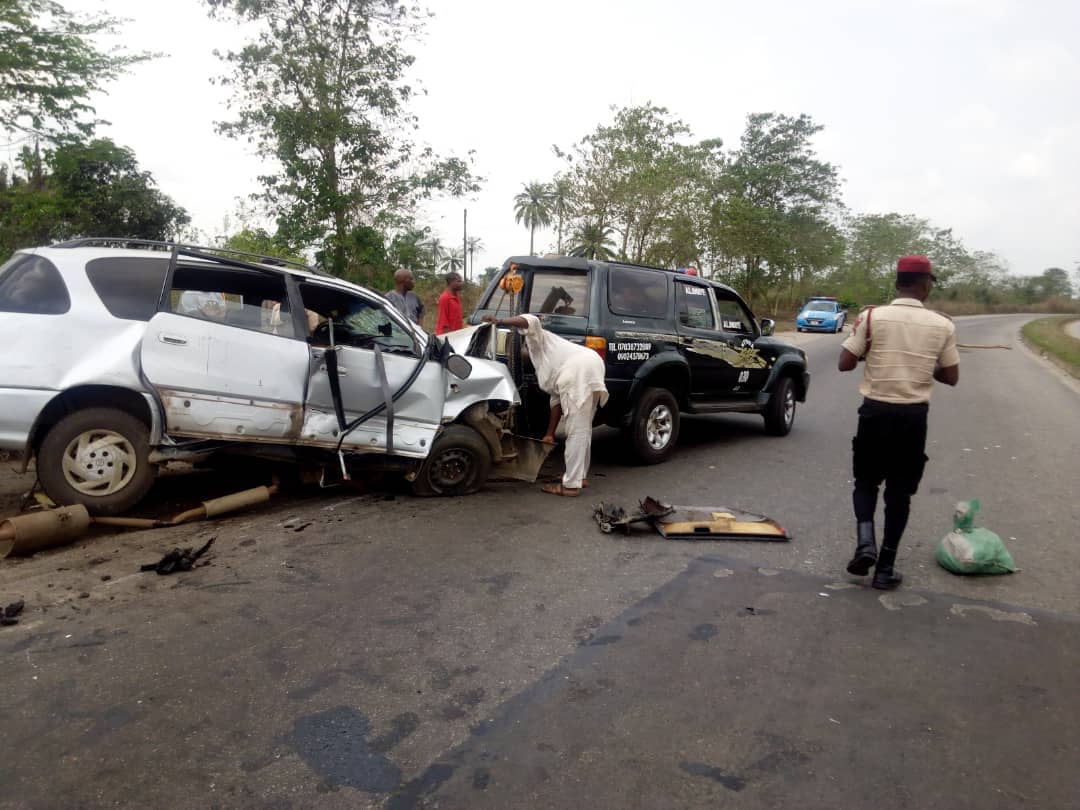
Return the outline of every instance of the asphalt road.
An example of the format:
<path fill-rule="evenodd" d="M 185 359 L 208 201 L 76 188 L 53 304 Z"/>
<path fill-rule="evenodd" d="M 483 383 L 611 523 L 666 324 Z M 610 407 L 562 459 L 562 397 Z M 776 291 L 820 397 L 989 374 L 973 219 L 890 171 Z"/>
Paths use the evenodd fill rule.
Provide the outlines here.
<path fill-rule="evenodd" d="M 1080 390 L 1018 343 L 1019 315 L 958 320 L 962 342 L 1012 344 L 1013 350 L 963 350 L 960 387 L 936 391 L 930 419 L 930 462 L 897 563 L 908 577 L 902 590 L 884 595 L 841 573 L 851 548 L 850 443 L 858 400 L 856 376 L 834 371 L 839 336 L 802 336 L 814 376 L 810 396 L 786 439 L 764 437 L 759 419 L 741 416 L 687 419 L 677 459 L 658 467 L 627 466 L 617 434 L 598 431 L 589 497 L 560 500 L 523 485 L 497 484 L 470 499 L 421 501 L 396 492 L 324 492 L 211 525 L 99 538 L 0 567 L 0 604 L 21 596 L 28 604 L 20 625 L 0 629 L 0 807 L 689 807 L 1064 808 L 1078 805 L 1080 750 L 1080 602 L 1077 498 Z M 645 533 L 626 538 L 600 534 L 591 519 L 592 503 L 602 499 L 630 506 L 649 495 L 686 504 L 729 505 L 770 514 L 794 534 L 792 543 L 673 542 Z M 996 578 L 958 579 L 936 567 L 931 556 L 958 499 L 979 497 L 982 523 L 1005 538 L 1022 572 Z M 137 571 L 171 547 L 199 542 L 216 536 L 211 565 L 167 578 Z M 184 488 L 226 488 L 233 482 L 194 478 L 162 483 L 160 503 L 189 497 Z"/>

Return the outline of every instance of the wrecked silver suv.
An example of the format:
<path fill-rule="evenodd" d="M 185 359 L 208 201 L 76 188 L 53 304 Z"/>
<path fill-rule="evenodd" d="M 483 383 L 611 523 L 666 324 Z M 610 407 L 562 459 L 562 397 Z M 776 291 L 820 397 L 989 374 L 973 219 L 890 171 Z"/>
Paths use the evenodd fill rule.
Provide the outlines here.
<path fill-rule="evenodd" d="M 370 466 L 404 472 L 417 494 L 465 494 L 479 489 L 494 468 L 508 477 L 526 477 L 507 426 L 519 397 L 507 369 L 486 348 L 485 331 L 470 330 L 454 337 L 462 351 L 410 324 L 379 294 L 299 265 L 212 249 L 127 240 L 86 239 L 18 252 L 0 268 L 0 449 L 20 451 L 26 466 L 33 457 L 42 488 L 58 504 L 82 503 L 95 514 L 116 514 L 133 506 L 149 491 L 158 468 L 173 461 L 202 462 L 224 452 L 308 464 L 333 480 Z"/>

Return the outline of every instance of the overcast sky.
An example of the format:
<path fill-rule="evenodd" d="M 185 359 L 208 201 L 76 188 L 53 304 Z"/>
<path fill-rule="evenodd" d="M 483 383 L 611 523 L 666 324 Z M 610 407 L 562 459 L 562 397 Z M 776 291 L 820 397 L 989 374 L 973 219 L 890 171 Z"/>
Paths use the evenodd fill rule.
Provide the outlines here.
<path fill-rule="evenodd" d="M 820 156 L 840 166 L 845 203 L 856 213 L 912 213 L 954 230 L 970 250 L 994 250 L 1020 275 L 1059 265 L 1071 271 L 1080 261 L 1080 64 L 1075 43 L 1080 29 L 1080 3 L 1070 0 L 908 0 L 904 3 L 849 0 L 739 0 L 551 0 L 535 5 L 504 0 L 458 0 L 429 3 L 435 15 L 416 50 L 415 76 L 428 92 L 412 108 L 420 116 L 420 139 L 445 153 L 476 152 L 476 169 L 487 181 L 475 199 L 432 204 L 425 219 L 446 244 L 461 244 L 463 208 L 468 207 L 469 235 L 480 236 L 487 250 L 476 258 L 477 269 L 528 251 L 528 230 L 514 223 L 512 198 L 528 180 L 548 180 L 560 167 L 551 145 L 568 146 L 611 118 L 610 107 L 650 102 L 665 107 L 689 125 L 696 138 L 719 137 L 734 149 L 748 112 L 807 113 L 826 128 L 815 140 Z M 199 0 L 62 0 L 72 11 L 107 11 L 129 19 L 123 38 L 128 47 L 170 54 L 109 85 L 108 94 L 97 101 L 98 113 L 112 123 L 103 133 L 134 150 L 139 161 L 207 234 L 218 234 L 240 198 L 255 190 L 260 164 L 243 145 L 216 136 L 212 123 L 228 116 L 223 92 L 209 83 L 223 68 L 211 51 L 240 43 L 234 26 L 209 20 Z M 554 244 L 555 234 L 537 233 L 537 252 Z"/>

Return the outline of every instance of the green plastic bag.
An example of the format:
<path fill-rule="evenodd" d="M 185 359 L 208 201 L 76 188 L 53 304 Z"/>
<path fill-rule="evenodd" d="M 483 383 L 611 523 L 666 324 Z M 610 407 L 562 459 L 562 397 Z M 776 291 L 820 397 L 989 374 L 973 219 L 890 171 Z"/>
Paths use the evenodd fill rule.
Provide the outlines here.
<path fill-rule="evenodd" d="M 990 530 L 974 526 L 975 515 L 980 509 L 979 500 L 973 500 L 958 502 L 953 517 L 954 529 L 939 542 L 935 555 L 938 564 L 952 573 L 961 575 L 978 574 L 997 574 L 1014 573 L 1017 569 L 1011 556 L 1000 537 Z"/>

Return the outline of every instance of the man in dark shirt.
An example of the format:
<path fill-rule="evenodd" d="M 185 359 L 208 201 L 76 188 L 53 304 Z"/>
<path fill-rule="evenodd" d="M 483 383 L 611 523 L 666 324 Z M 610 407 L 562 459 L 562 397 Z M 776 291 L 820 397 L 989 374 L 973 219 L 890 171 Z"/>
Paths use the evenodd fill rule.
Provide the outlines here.
<path fill-rule="evenodd" d="M 385 294 L 386 298 L 391 301 L 401 314 L 405 315 L 409 320 L 421 326 L 425 308 L 418 296 L 412 291 L 415 283 L 413 273 L 405 268 L 400 268 L 394 275 L 395 288 Z"/>

